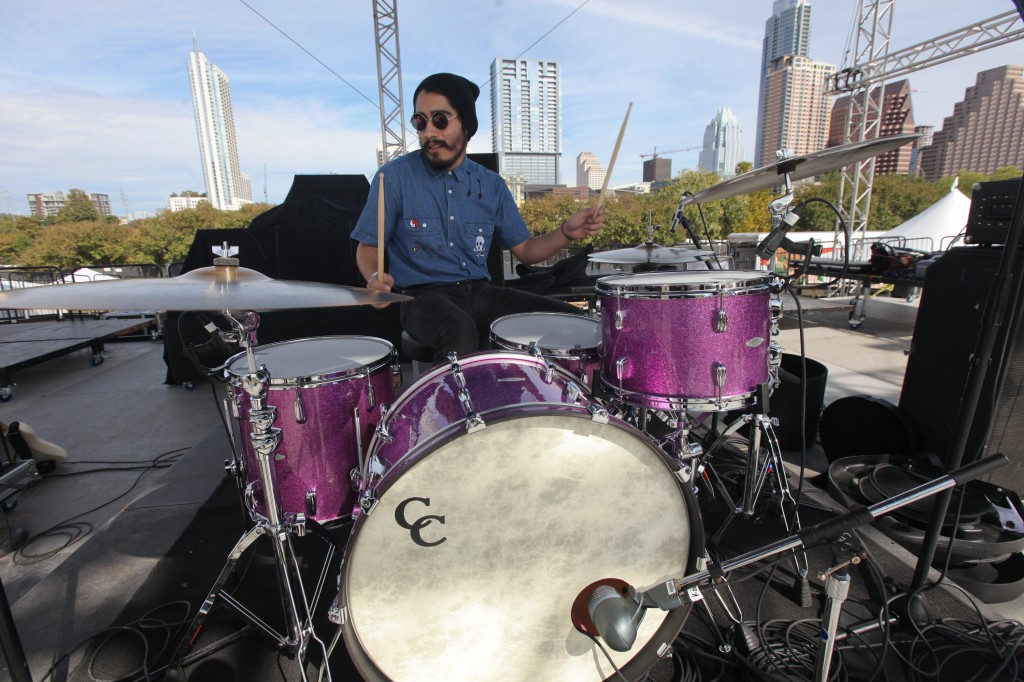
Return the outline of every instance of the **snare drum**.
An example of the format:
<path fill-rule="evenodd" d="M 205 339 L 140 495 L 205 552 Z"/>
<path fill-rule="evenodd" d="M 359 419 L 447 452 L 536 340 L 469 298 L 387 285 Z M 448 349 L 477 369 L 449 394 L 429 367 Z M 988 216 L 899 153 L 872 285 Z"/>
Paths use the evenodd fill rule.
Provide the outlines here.
<path fill-rule="evenodd" d="M 564 370 L 530 354 L 507 351 L 473 354 L 420 376 L 385 414 L 371 447 L 366 489 L 346 547 L 333 619 L 342 624 L 345 642 L 360 673 L 367 680 L 602 680 L 616 675 L 596 643 L 575 629 L 570 613 L 577 593 L 598 580 L 616 576 L 638 587 L 690 572 L 704 543 L 696 505 L 676 466 L 651 438 L 600 410 Z M 631 652 L 608 651 L 629 680 L 640 676 L 658 660 L 658 649 L 672 642 L 685 621 L 685 608 L 667 612 L 648 610 Z"/>
<path fill-rule="evenodd" d="M 279 511 L 284 515 L 300 514 L 322 523 L 348 516 L 357 497 L 350 475 L 358 466 L 359 452 L 368 446 L 380 414 L 379 404 L 391 402 L 401 377 L 395 347 L 383 339 L 360 336 L 330 336 L 273 343 L 254 349 L 256 367 L 265 366 L 270 376 L 265 403 L 277 409 L 273 427 L 280 429 L 277 448 L 269 457 Z M 264 494 L 256 452 L 250 438 L 249 414 L 252 400 L 241 384 L 248 372 L 248 359 L 244 352 L 230 358 L 226 371 L 235 415 L 240 421 L 245 473 L 251 492 L 251 514 L 267 516 Z"/>
<path fill-rule="evenodd" d="M 740 408 L 751 403 L 759 385 L 768 381 L 773 275 L 758 271 L 688 271 L 646 273 L 599 278 L 596 288 L 601 307 L 603 344 L 602 380 L 611 391 L 627 403 L 655 409 L 717 411 Z"/>
<path fill-rule="evenodd" d="M 533 345 L 546 357 L 561 366 L 592 389 L 595 376 L 600 367 L 601 326 L 599 321 L 588 316 L 563 313 L 537 312 L 508 315 L 496 320 L 490 327 L 490 340 L 493 347 L 502 349 L 528 351 Z"/>

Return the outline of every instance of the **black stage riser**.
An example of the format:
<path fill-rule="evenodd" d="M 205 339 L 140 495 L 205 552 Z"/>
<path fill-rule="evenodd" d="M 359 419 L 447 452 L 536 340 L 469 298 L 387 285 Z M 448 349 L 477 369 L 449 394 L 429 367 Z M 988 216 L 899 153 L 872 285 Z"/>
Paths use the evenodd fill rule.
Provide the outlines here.
<path fill-rule="evenodd" d="M 971 357 L 978 343 L 987 300 L 1003 254 L 1002 247 L 957 247 L 948 252 L 927 269 L 924 291 L 917 316 L 899 407 L 915 428 L 920 450 L 936 453 L 944 462 L 952 445 L 970 368 Z M 988 477 L 988 481 L 1018 492 L 1024 491 L 1024 346 L 1019 332 L 1020 311 L 1008 306 L 1001 320 L 992 358 L 964 452 L 963 463 L 970 463 L 986 453 L 1003 452 L 1011 463 Z M 1020 273 L 1024 254 L 1018 252 L 1013 271 Z M 986 449 L 986 431 L 990 422 L 992 427 Z M 998 395 L 994 395 L 1001 376 L 1003 380 Z"/>

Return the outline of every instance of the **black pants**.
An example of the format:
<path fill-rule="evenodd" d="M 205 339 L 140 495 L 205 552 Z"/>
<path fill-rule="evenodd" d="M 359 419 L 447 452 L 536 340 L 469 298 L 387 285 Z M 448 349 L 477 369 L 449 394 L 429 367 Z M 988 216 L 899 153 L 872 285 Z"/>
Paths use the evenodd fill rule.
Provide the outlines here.
<path fill-rule="evenodd" d="M 433 362 L 437 364 L 445 361 L 448 353 L 454 351 L 461 357 L 469 353 L 487 349 L 491 323 L 506 315 L 534 312 L 554 312 L 582 314 L 580 309 L 568 303 L 529 292 L 502 286 L 495 286 L 485 281 L 473 281 L 464 283 L 436 286 L 431 285 L 409 288 L 401 293 L 414 296 L 416 300 L 403 303 L 400 312 L 400 321 L 404 330 L 418 342 L 433 347 Z"/>

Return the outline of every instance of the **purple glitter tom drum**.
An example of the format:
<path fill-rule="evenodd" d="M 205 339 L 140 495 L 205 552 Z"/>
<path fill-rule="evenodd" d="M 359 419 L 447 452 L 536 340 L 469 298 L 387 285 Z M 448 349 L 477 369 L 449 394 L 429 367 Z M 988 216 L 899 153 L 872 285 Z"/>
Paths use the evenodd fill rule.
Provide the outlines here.
<path fill-rule="evenodd" d="M 265 402 L 277 410 L 273 426 L 279 430 L 277 447 L 269 458 L 280 513 L 287 515 L 301 514 L 322 523 L 348 516 L 357 497 L 352 472 L 358 470 L 359 454 L 369 443 L 380 415 L 379 404 L 391 402 L 402 377 L 393 345 L 383 339 L 361 336 L 331 336 L 286 341 L 254 348 L 255 366 L 265 366 L 270 376 Z M 231 357 L 226 370 L 234 412 L 240 421 L 246 478 L 251 492 L 251 513 L 266 516 L 267 511 L 256 451 L 248 435 L 251 398 L 241 385 L 248 372 L 248 360 L 244 352 Z"/>
<path fill-rule="evenodd" d="M 493 347 L 528 352 L 535 346 L 543 356 L 558 364 L 591 388 L 600 365 L 601 324 L 598 320 L 587 316 L 562 313 L 538 312 L 507 315 L 493 322 L 490 329 L 490 339 Z"/>
<path fill-rule="evenodd" d="M 420 376 L 386 412 L 368 453 L 368 473 L 342 564 L 337 602 L 329 614 L 340 625 L 353 662 L 366 680 L 515 680 L 605 680 L 617 674 L 596 643 L 571 625 L 572 603 L 581 589 L 611 575 L 635 585 L 650 585 L 667 575 L 686 575 L 704 548 L 699 513 L 677 465 L 652 439 L 594 405 L 570 374 L 543 358 L 514 350 L 471 354 Z M 641 678 L 684 625 L 683 609 L 668 611 L 648 610 L 631 651 L 608 653 L 627 679 Z"/>
<path fill-rule="evenodd" d="M 655 272 L 599 278 L 596 289 L 601 307 L 603 343 L 602 379 L 608 388 L 624 402 L 654 409 L 714 411 L 737 409 L 751 403 L 759 386 L 769 380 L 769 335 L 771 330 L 773 275 L 759 271 L 686 271 L 678 272 Z"/>

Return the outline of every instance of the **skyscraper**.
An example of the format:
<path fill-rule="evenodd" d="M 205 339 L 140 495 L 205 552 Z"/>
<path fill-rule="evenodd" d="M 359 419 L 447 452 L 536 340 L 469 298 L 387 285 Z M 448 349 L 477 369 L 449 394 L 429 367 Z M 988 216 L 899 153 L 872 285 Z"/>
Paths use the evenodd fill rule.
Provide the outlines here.
<path fill-rule="evenodd" d="M 923 148 L 920 153 L 921 172 L 929 182 L 965 170 L 989 174 L 1003 167 L 1020 166 L 1024 157 L 1024 66 L 1009 65 L 978 73 L 975 85 L 967 88 L 963 100 L 955 104 L 952 116 L 946 117 L 941 130 L 934 133 L 931 145 Z"/>
<path fill-rule="evenodd" d="M 590 152 L 583 152 L 578 155 L 576 162 L 576 187 L 587 187 L 593 190 L 600 190 L 604 183 L 606 175 L 606 171 L 596 156 Z"/>
<path fill-rule="evenodd" d="M 698 165 L 700 169 L 712 171 L 724 177 L 731 177 L 735 175 L 737 165 L 743 160 L 742 137 L 742 129 L 737 118 L 728 106 L 719 109 L 705 130 L 703 148 L 698 157 Z"/>
<path fill-rule="evenodd" d="M 527 184 L 560 184 L 559 163 L 562 143 L 561 136 L 560 70 L 558 61 L 496 58 L 491 67 L 492 99 L 491 104 L 493 151 L 498 154 L 500 173 L 506 177 L 522 177 Z"/>
<path fill-rule="evenodd" d="M 759 101 L 754 158 L 755 166 L 765 165 L 759 161 L 766 156 L 774 161 L 775 148 L 770 149 L 765 155 L 764 144 L 766 110 L 770 97 L 765 89 L 771 65 L 785 55 L 809 57 L 811 6 L 810 0 L 774 0 L 771 18 L 766 20 L 761 59 Z"/>
<path fill-rule="evenodd" d="M 759 134 L 761 142 L 759 157 L 754 160 L 755 167 L 761 167 L 776 161 L 776 150 L 789 150 L 794 155 L 805 155 L 825 148 L 829 132 L 830 104 L 826 89 L 836 70 L 834 65 L 822 62 L 816 62 L 806 57 L 786 55 L 775 60 L 770 64 L 764 87 L 765 100 L 762 109 L 764 115 Z"/>
<path fill-rule="evenodd" d="M 883 103 L 880 108 L 882 120 L 879 126 L 879 137 L 913 133 L 915 129 L 910 87 L 907 78 L 885 85 Z M 851 129 L 859 129 L 860 120 L 848 121 L 851 114 L 851 95 L 845 95 L 836 99 L 832 106 L 827 147 L 833 147 L 846 143 L 846 133 L 849 125 Z M 910 174 L 914 145 L 912 143 L 875 157 L 874 175 L 901 174 Z M 869 109 L 874 112 L 874 107 L 867 108 L 863 106 L 864 91 L 857 94 L 860 106 L 852 109 L 862 111 Z M 873 100 L 877 102 L 881 89 L 875 88 L 871 91 Z"/>
<path fill-rule="evenodd" d="M 208 199 L 214 207 L 223 210 L 236 210 L 247 204 L 253 203 L 249 176 L 241 171 L 240 166 L 228 77 L 199 51 L 198 42 L 194 37 L 194 48 L 189 57 L 188 68 L 199 144 Z"/>

